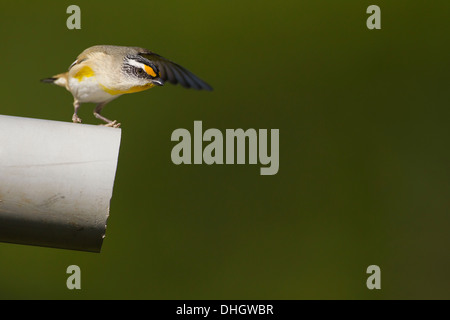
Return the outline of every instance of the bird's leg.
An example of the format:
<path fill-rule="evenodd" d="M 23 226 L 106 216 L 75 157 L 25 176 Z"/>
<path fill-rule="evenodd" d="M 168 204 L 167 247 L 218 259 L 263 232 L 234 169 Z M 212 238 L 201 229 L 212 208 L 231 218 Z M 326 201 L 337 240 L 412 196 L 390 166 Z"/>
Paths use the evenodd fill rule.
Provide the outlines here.
<path fill-rule="evenodd" d="M 108 102 L 102 102 L 104 103 L 99 103 L 96 107 L 93 114 L 96 118 L 106 122 L 105 126 L 110 127 L 118 128 L 121 124 L 116 121 L 117 120 L 112 121 L 105 117 L 100 114 L 103 108 L 107 103 Z"/>
<path fill-rule="evenodd" d="M 82 120 L 78 117 L 77 113 L 79 108 L 80 108 L 81 104 L 76 100 L 75 99 L 73 104 L 74 106 L 74 113 L 72 117 L 72 121 L 75 123 L 82 123 Z"/>

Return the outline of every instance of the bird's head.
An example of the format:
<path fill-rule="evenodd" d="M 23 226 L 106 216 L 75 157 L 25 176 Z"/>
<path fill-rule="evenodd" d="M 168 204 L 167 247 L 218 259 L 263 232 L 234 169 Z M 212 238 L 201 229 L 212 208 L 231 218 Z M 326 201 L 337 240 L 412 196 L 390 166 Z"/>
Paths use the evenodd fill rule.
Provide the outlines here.
<path fill-rule="evenodd" d="M 161 78 L 161 74 L 157 66 L 149 60 L 145 58 L 140 55 L 126 55 L 123 61 L 122 70 L 127 78 L 134 86 L 138 87 L 159 86 L 163 86 L 164 82 Z"/>

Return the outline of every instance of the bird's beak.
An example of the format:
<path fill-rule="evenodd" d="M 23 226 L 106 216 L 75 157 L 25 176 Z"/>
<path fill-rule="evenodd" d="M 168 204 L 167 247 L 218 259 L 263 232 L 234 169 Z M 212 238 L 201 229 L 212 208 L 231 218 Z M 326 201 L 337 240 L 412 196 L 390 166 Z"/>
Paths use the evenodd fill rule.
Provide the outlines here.
<path fill-rule="evenodd" d="M 153 79 L 151 80 L 153 84 L 157 85 L 158 86 L 162 86 L 164 85 L 164 81 L 162 79 L 158 78 L 157 79 Z"/>

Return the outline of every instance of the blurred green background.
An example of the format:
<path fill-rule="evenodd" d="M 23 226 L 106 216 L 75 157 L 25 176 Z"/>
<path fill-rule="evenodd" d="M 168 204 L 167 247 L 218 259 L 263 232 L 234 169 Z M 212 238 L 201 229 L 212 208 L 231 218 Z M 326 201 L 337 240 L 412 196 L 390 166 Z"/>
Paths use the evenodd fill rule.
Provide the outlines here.
<path fill-rule="evenodd" d="M 106 237 L 100 254 L 0 243 L 0 299 L 434 299 L 450 299 L 450 155 L 449 96 L 450 82 L 449 1 L 266 1 L 44 1 L 3 1 L 0 13 L 1 59 L 1 114 L 66 121 L 72 120 L 72 96 L 64 89 L 40 83 L 39 79 L 63 72 L 85 48 L 98 44 L 144 46 L 184 66 L 211 84 L 215 92 L 200 92 L 170 85 L 119 98 L 105 108 L 104 115 L 123 123 L 122 142 Z M 203 120 L 203 128 L 280 129 L 280 170 L 276 176 L 260 176 L 259 165 L 174 165 L 171 160 L 171 133 L 178 128 L 193 130 L 193 120 Z M 66 268 L 73 263 L 81 267 L 82 291 L 66 289 Z M 82 30 L 68 30 L 66 8 L 72 4 L 80 5 Z M 368 30 L 366 8 L 372 4 L 380 5 L 382 30 Z M 381 267 L 381 290 L 368 291 L 366 268 L 373 264 Z M 79 115 L 87 123 L 99 123 L 92 115 L 94 104 L 84 104 Z"/>

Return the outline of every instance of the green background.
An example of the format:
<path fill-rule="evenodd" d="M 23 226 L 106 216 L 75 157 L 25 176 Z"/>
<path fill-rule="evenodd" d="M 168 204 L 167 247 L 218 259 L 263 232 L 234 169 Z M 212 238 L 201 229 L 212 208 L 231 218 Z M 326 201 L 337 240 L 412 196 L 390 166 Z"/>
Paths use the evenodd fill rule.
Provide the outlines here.
<path fill-rule="evenodd" d="M 83 49 L 100 43 L 146 47 L 190 69 L 213 86 L 214 92 L 201 92 L 170 85 L 118 98 L 105 108 L 104 115 L 122 122 L 122 142 L 106 237 L 100 254 L 0 243 L 0 299 L 389 299 L 450 298 L 450 192 L 449 59 L 450 1 L 431 1 L 218 1 L 45 1 L 2 1 L 0 15 L 1 57 L 1 114 L 66 121 L 72 120 L 72 96 L 64 89 L 40 83 L 39 79 L 65 71 Z M 171 133 L 178 128 L 193 130 L 193 121 L 202 119 L 204 128 L 280 129 L 280 170 L 276 176 L 260 176 L 259 165 L 174 165 L 171 160 Z M 80 5 L 82 30 L 66 29 L 66 8 L 72 4 Z M 73 263 L 81 267 L 81 290 L 66 289 L 66 268 Z M 366 289 L 366 268 L 373 264 L 381 267 L 381 290 Z M 380 5 L 382 30 L 368 30 L 366 8 L 372 4 Z M 86 123 L 99 123 L 92 115 L 93 104 L 84 104 L 79 114 Z"/>

